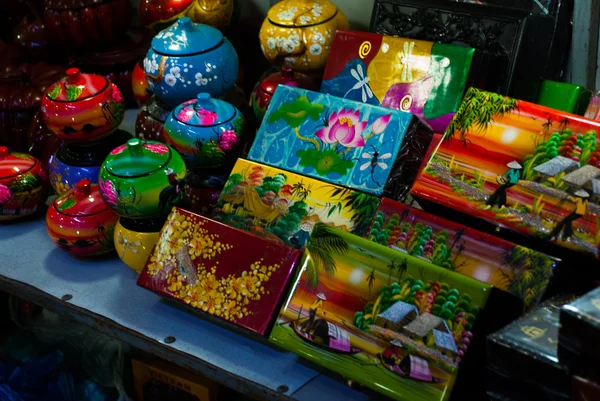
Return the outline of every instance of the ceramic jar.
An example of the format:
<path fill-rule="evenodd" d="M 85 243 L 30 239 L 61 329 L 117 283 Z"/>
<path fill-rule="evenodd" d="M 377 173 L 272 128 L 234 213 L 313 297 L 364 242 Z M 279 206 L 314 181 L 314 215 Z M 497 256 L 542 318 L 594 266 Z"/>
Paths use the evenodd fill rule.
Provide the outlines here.
<path fill-rule="evenodd" d="M 65 251 L 74 257 L 90 257 L 106 254 L 114 250 L 113 235 L 119 217 L 104 201 L 99 193 L 98 186 L 86 180 L 81 180 L 68 192 L 56 198 L 48 210 L 46 216 L 46 225 L 49 236 L 59 249 Z"/>
<path fill-rule="evenodd" d="M 164 130 L 166 142 L 175 148 L 182 156 L 188 168 L 195 171 L 202 170 L 220 171 L 225 169 L 230 171 L 243 149 L 245 120 L 239 110 L 230 104 L 222 100 L 214 99 L 207 93 L 200 93 L 195 100 L 185 102 L 175 108 L 170 114 L 165 123 Z"/>
<path fill-rule="evenodd" d="M 33 157 L 27 154 L 19 153 L 10 153 L 7 147 L 0 146 L 0 221 L 12 220 L 35 213 L 46 201 L 48 185 L 46 174 L 41 163 Z"/>
<path fill-rule="evenodd" d="M 75 142 L 85 142 L 97 140 L 109 135 L 120 125 L 124 117 L 124 102 L 123 97 L 117 86 L 102 76 L 91 74 L 83 74 L 76 68 L 67 69 L 67 77 L 55 83 L 47 89 L 42 99 L 41 111 L 48 129 L 64 141 Z"/>
<path fill-rule="evenodd" d="M 138 12 L 143 25 L 157 32 L 171 25 L 173 21 L 180 17 L 186 16 L 191 18 L 193 22 L 209 25 L 221 29 L 229 25 L 233 13 L 234 5 L 234 0 L 141 0 L 139 4 Z"/>
<path fill-rule="evenodd" d="M 154 219 L 129 219 L 121 217 L 118 222 L 114 234 L 114 245 L 120 259 L 128 266 L 140 274 L 144 267 L 151 252 L 158 241 L 160 235 L 160 231 L 166 221 L 166 217 Z"/>
<path fill-rule="evenodd" d="M 109 153 L 116 147 L 126 143 L 131 137 L 130 133 L 120 130 L 116 130 L 112 135 L 99 141 L 88 144 L 63 143 L 54 155 L 51 156 L 48 167 L 49 173 L 50 185 L 56 194 L 60 195 L 72 189 L 75 184 L 84 178 L 93 184 L 97 184 L 101 165 Z"/>
<path fill-rule="evenodd" d="M 151 141 L 145 142 L 137 138 L 128 140 L 126 145 L 119 146 L 112 151 L 102 165 L 99 177 L 100 193 L 109 206 L 121 216 L 131 218 L 148 218 L 160 216 L 169 212 L 172 206 L 176 205 L 184 196 L 186 168 L 183 160 L 177 152 L 165 144 Z"/>
<path fill-rule="evenodd" d="M 134 66 L 131 79 L 132 90 L 135 100 L 139 107 L 140 107 L 146 102 L 150 99 L 151 93 L 148 82 L 143 69 L 143 64 L 141 60 Z"/>
<path fill-rule="evenodd" d="M 269 75 L 258 83 L 254 89 L 250 97 L 250 103 L 257 120 L 262 122 L 270 101 L 278 85 L 284 85 L 302 88 L 309 90 L 315 90 L 315 86 L 313 80 L 305 74 L 295 73 L 290 65 L 285 65 L 281 68 L 281 72 L 275 72 Z"/>
<path fill-rule="evenodd" d="M 152 41 L 152 46 L 143 62 L 144 68 L 151 90 L 170 107 L 174 107 L 185 101 L 195 98 L 196 94 L 200 92 L 210 93 L 214 97 L 219 97 L 228 91 L 235 83 L 238 75 L 238 56 L 230 42 L 224 37 L 220 31 L 207 25 L 195 24 L 187 17 L 183 17 L 170 27 L 158 33 Z"/>
<path fill-rule="evenodd" d="M 130 26 L 131 14 L 131 0 L 45 0 L 44 23 L 48 37 L 66 47 L 88 47 L 92 48 L 101 47 L 118 41 Z"/>
<path fill-rule="evenodd" d="M 327 0 L 284 0 L 271 7 L 262 25 L 259 35 L 262 51 L 271 64 L 280 65 L 284 62 L 292 65 L 296 71 L 317 74 L 325 67 L 329 51 L 337 29 L 348 29 L 349 25 L 346 17 L 334 4 Z"/>

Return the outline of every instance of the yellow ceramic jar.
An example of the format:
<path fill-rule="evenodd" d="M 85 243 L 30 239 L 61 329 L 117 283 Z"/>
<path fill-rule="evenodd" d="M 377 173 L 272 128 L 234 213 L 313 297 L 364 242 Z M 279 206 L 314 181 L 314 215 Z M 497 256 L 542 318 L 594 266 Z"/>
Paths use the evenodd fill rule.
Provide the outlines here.
<path fill-rule="evenodd" d="M 142 229 L 134 226 L 129 226 L 129 222 L 135 223 L 133 220 L 120 218 L 115 228 L 114 237 L 115 248 L 121 260 L 128 266 L 133 269 L 140 275 L 145 265 L 150 254 L 157 242 L 160 234 L 161 227 L 140 230 Z"/>
<path fill-rule="evenodd" d="M 272 7 L 269 11 L 260 31 L 259 36 L 263 53 L 270 62 L 275 65 L 290 64 L 296 71 L 316 75 L 322 72 L 326 64 L 331 45 L 334 39 L 336 30 L 343 29 L 348 29 L 348 21 L 344 14 L 332 3 L 328 0 L 283 0 Z"/>

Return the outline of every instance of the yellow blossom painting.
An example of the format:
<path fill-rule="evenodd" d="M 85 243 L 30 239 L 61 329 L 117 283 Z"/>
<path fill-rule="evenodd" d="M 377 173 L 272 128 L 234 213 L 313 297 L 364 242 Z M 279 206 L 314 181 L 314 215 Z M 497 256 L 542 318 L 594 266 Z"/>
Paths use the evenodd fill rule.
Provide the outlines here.
<path fill-rule="evenodd" d="M 264 335 L 272 319 L 288 280 L 301 255 L 299 251 L 285 246 L 266 241 L 250 234 L 180 209 L 174 208 L 163 228 L 158 241 L 137 284 L 162 295 L 188 305 L 198 310 Z"/>

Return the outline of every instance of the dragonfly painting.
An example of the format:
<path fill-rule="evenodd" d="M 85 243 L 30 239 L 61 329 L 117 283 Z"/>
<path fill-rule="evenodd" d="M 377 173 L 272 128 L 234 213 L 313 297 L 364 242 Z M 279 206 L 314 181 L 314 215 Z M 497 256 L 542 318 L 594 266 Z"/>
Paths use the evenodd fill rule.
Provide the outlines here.
<path fill-rule="evenodd" d="M 412 53 L 415 46 L 415 42 L 404 42 L 403 52 L 399 55 L 400 61 L 403 67 L 401 80 L 405 82 L 412 82 L 413 80 L 411 60 Z"/>
<path fill-rule="evenodd" d="M 373 93 L 370 87 L 369 88 L 370 77 L 366 76 L 362 67 L 359 63 L 355 69 L 351 69 L 351 74 L 358 82 L 343 96 L 346 97 L 350 91 L 361 89 L 362 93 L 362 101 L 367 103 L 367 99 L 373 98 Z"/>
<path fill-rule="evenodd" d="M 378 167 L 384 170 L 388 169 L 388 165 L 380 160 L 392 159 L 392 153 L 386 153 L 381 156 L 379 152 L 372 144 L 373 152 L 365 152 L 360 156 L 364 159 L 369 159 L 368 161 L 361 165 L 360 170 L 362 171 L 367 170 L 370 166 L 371 170 L 371 177 L 376 184 L 381 185 L 375 180 L 374 176 L 375 168 Z"/>
<path fill-rule="evenodd" d="M 129 249 L 132 253 L 137 254 L 138 252 L 137 246 L 138 247 L 142 246 L 142 243 L 138 241 L 129 241 L 128 237 L 124 237 L 122 233 L 119 231 L 116 238 L 115 243 L 119 245 L 122 245 L 121 258 L 125 258 L 125 254 Z"/>

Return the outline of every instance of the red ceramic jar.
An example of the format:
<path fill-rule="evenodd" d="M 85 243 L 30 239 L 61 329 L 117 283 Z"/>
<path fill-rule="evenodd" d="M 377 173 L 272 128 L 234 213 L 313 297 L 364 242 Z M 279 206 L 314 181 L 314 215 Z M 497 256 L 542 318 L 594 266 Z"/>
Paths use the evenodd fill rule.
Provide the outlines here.
<path fill-rule="evenodd" d="M 10 153 L 7 147 L 0 146 L 0 221 L 12 220 L 35 213 L 44 203 L 47 197 L 48 183 L 46 174 L 41 163 L 33 157 L 27 154 L 21 153 Z"/>
<path fill-rule="evenodd" d="M 315 90 L 315 84 L 311 78 L 304 74 L 294 72 L 290 66 L 284 65 L 280 72 L 276 72 L 269 75 L 257 84 L 250 97 L 250 102 L 256 117 L 260 122 L 263 119 L 271 99 L 278 85 L 284 85 L 296 87 L 309 90 Z"/>
<path fill-rule="evenodd" d="M 104 201 L 100 195 L 97 185 L 91 183 L 87 180 L 81 180 L 67 193 L 57 198 L 47 212 L 46 219 L 46 224 L 49 236 L 59 249 L 65 251 L 74 257 L 87 257 L 103 255 L 114 250 L 113 236 L 118 216 Z"/>
<path fill-rule="evenodd" d="M 46 31 L 51 40 L 59 42 L 64 46 L 71 47 L 82 47 L 95 48 L 107 46 L 119 40 L 130 26 L 131 14 L 131 5 L 130 0 L 45 0 L 44 20 Z"/>
<path fill-rule="evenodd" d="M 107 79 L 101 76 L 92 74 L 82 74 L 77 68 L 72 68 L 67 71 L 67 77 L 57 82 L 47 89 L 42 99 L 41 111 L 48 129 L 61 139 L 71 142 L 87 142 L 97 140 L 109 135 L 117 128 L 124 118 L 124 99 L 119 89 Z"/>

